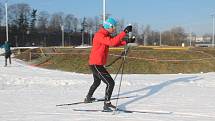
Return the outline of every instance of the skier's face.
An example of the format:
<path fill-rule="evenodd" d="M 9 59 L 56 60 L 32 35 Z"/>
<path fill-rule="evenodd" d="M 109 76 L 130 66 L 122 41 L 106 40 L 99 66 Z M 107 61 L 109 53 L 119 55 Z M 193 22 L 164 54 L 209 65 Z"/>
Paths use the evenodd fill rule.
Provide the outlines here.
<path fill-rule="evenodd" d="M 108 29 L 109 33 L 113 33 L 116 32 L 116 27 L 114 26 Z"/>

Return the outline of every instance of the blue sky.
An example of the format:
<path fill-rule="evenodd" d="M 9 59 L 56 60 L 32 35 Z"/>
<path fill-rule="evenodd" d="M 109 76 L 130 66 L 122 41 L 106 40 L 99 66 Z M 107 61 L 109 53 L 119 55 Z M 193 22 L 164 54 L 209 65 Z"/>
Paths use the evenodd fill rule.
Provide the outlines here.
<path fill-rule="evenodd" d="M 106 0 L 106 9 L 107 13 L 111 14 L 112 17 L 123 19 L 128 23 L 136 22 L 140 24 L 145 26 L 150 25 L 153 30 L 167 30 L 172 27 L 181 26 L 185 28 L 187 32 L 191 31 L 199 34 L 208 33 L 212 33 L 212 19 L 211 14 L 215 12 L 215 0 Z M 40 11 L 48 11 L 49 13 L 58 12 L 70 13 L 80 18 L 84 17 L 84 16 L 88 17 L 92 17 L 97 16 L 102 14 L 102 0 L 8 0 L 8 4 L 20 3 L 21 2 L 28 3 L 31 7 L 39 10 Z"/>

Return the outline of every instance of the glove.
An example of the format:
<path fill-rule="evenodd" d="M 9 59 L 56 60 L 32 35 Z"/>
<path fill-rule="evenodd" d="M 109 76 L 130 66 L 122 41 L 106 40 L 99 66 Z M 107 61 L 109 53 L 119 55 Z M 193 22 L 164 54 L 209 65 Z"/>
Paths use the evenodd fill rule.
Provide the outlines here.
<path fill-rule="evenodd" d="M 125 42 L 130 43 L 134 43 L 136 39 L 136 37 L 134 36 L 131 38 L 130 38 Z"/>
<path fill-rule="evenodd" d="M 124 29 L 125 34 L 126 33 L 132 32 L 132 26 L 130 25 L 128 26 Z"/>

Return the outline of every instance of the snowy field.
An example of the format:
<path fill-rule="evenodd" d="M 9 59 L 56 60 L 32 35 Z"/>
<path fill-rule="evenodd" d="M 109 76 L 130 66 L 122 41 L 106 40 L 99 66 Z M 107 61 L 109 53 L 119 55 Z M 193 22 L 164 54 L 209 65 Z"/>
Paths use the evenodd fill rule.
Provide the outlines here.
<path fill-rule="evenodd" d="M 129 113 L 117 112 L 114 116 L 112 112 L 83 112 L 73 111 L 73 109 L 102 109 L 103 103 L 99 102 L 94 103 L 60 107 L 56 107 L 57 104 L 77 102 L 83 100 L 92 82 L 92 76 L 87 74 L 82 74 L 43 69 L 27 65 L 20 60 L 12 59 L 12 64 L 7 67 L 3 67 L 4 63 L 4 57 L 0 55 L 0 121 L 215 121 L 215 73 L 193 74 L 164 74 L 160 75 L 158 74 L 136 75 L 125 75 L 123 79 L 120 97 L 121 96 L 135 96 L 132 98 L 124 99 L 120 99 L 118 103 L 121 109 L 140 111 L 145 111 L 150 113 Z M 94 97 L 102 98 L 104 95 L 104 91 L 105 85 L 102 83 L 95 93 Z M 113 95 L 116 96 L 119 84 L 119 79 L 118 77 Z M 111 102 L 115 105 L 115 100 Z M 154 112 L 162 112 L 160 113 L 152 113 Z M 163 112 L 170 112 L 168 113 L 161 113 Z"/>

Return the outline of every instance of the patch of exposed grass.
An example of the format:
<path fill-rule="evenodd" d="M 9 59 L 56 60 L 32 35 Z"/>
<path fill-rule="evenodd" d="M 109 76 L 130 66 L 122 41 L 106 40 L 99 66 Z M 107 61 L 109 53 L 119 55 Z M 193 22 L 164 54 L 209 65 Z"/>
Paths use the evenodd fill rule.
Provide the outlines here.
<path fill-rule="evenodd" d="M 155 73 L 153 74 L 174 73 L 194 73 L 207 72 L 211 72 L 215 71 L 215 48 L 201 48 L 179 49 L 158 49 L 139 47 L 133 47 L 129 52 L 127 59 L 125 64 L 124 73 L 146 74 L 150 74 Z M 44 62 L 44 64 L 38 65 L 45 68 L 53 69 L 57 69 L 71 72 L 86 73 L 91 73 L 88 66 L 88 60 L 90 49 L 77 49 L 71 48 L 67 49 L 57 49 L 57 53 L 62 53 L 58 55 L 56 54 L 45 56 L 50 58 Z M 113 55 L 120 55 L 123 50 L 117 49 L 111 49 L 110 54 L 108 60 L 108 64 L 118 57 Z M 120 60 L 107 69 L 112 73 L 116 73 L 122 61 Z M 40 55 L 38 58 L 33 59 L 39 61 L 44 61 Z M 30 54 L 23 53 L 23 56 L 21 53 L 20 57 L 25 57 Z"/>

